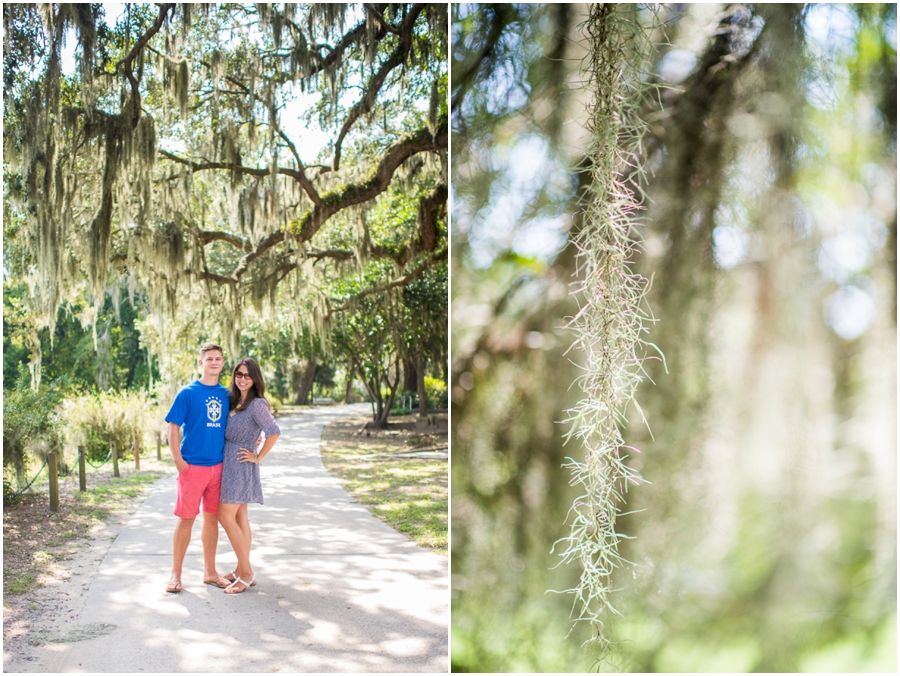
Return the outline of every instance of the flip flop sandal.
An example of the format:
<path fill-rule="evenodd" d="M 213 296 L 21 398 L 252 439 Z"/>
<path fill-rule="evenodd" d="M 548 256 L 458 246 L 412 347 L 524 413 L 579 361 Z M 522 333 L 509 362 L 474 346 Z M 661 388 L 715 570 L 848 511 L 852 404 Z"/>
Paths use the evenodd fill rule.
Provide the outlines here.
<path fill-rule="evenodd" d="M 252 580 L 251 581 L 250 587 L 256 586 L 255 575 L 254 573 Z M 237 579 L 236 570 L 236 569 L 229 573 L 228 574 L 233 576 Z M 226 577 L 222 577 L 229 583 L 229 585 L 236 581 L 235 580 L 231 580 Z"/>
<path fill-rule="evenodd" d="M 170 580 L 166 588 L 166 592 L 171 593 L 180 593 L 183 587 L 181 580 L 174 581 Z"/>
<path fill-rule="evenodd" d="M 246 591 L 255 584 L 255 573 L 249 583 L 236 576 L 236 580 L 224 590 L 224 593 L 228 595 L 234 595 L 242 593 Z M 228 591 L 238 583 L 244 584 L 245 586 L 243 590 L 230 592 Z"/>
<path fill-rule="evenodd" d="M 253 577 L 251 577 L 249 583 L 243 581 L 241 578 L 237 577 L 235 579 L 232 583 L 225 588 L 225 593 L 230 596 L 234 596 L 236 594 L 242 594 L 255 584 L 256 584 L 256 574 L 254 573 Z M 239 582 L 245 587 L 238 592 L 229 592 L 228 590 L 238 583 Z"/>
<path fill-rule="evenodd" d="M 222 576 L 218 576 L 220 577 L 204 580 L 204 584 L 217 587 L 222 589 L 226 588 L 230 585 L 232 581 Z"/>

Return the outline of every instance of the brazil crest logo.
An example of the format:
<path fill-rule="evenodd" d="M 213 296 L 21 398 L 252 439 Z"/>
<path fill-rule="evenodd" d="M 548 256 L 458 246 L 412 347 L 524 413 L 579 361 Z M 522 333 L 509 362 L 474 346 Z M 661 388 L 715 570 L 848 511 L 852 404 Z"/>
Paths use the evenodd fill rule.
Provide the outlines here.
<path fill-rule="evenodd" d="M 216 422 L 220 420 L 222 413 L 222 407 L 221 402 L 217 399 L 212 398 L 207 400 L 206 406 L 207 408 L 207 413 L 209 420 Z"/>

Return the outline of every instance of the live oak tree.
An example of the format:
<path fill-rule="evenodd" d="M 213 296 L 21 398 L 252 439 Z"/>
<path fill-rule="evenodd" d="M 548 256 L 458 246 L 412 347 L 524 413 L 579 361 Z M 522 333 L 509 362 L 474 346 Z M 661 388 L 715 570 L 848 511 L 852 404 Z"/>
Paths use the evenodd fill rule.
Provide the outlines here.
<path fill-rule="evenodd" d="M 298 336 L 311 331 L 330 352 L 332 327 L 363 298 L 375 304 L 446 260 L 447 139 L 446 6 L 437 4 L 129 5 L 113 26 L 99 4 L 4 5 L 4 91 L 5 233 L 7 271 L 29 281 L 35 325 L 53 330 L 60 309 L 85 298 L 84 325 L 92 326 L 107 294 L 124 289 L 145 310 L 158 335 L 152 343 L 162 362 L 189 325 L 223 341 L 233 354 L 241 349 L 242 327 L 249 321 L 267 321 L 276 316 Z M 395 220 L 389 234 L 372 231 L 368 214 L 389 196 L 413 216 Z M 366 280 L 351 293 L 341 295 L 342 279 Z"/>

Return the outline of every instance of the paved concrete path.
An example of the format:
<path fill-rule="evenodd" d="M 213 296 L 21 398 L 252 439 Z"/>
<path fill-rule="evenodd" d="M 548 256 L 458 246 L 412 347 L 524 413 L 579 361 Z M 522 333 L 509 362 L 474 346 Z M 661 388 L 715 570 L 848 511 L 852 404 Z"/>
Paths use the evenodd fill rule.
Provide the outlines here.
<path fill-rule="evenodd" d="M 261 468 L 265 505 L 250 505 L 250 519 L 254 535 L 252 560 L 259 584 L 246 592 L 232 597 L 203 583 L 199 517 L 183 570 L 184 591 L 176 595 L 164 592 L 171 565 L 171 543 L 174 526 L 175 477 L 163 478 L 117 537 L 92 581 L 80 621 L 87 632 L 109 630 L 105 635 L 70 644 L 59 656 L 58 672 L 448 672 L 448 559 L 419 548 L 358 505 L 323 468 L 318 447 L 322 428 L 328 421 L 368 412 L 367 404 L 318 409 L 279 418 L 282 436 Z M 221 528 L 217 560 L 221 574 L 233 569 L 236 559 Z"/>

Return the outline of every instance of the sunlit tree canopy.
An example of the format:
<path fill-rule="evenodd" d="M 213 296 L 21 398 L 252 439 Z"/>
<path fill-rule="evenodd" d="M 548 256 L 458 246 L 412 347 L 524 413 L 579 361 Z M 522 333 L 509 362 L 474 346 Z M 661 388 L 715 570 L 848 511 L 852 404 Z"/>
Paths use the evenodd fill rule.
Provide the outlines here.
<path fill-rule="evenodd" d="M 47 326 L 52 337 L 61 308 L 77 313 L 85 326 L 95 326 L 106 298 L 128 297 L 142 309 L 143 343 L 162 360 L 163 377 L 176 378 L 172 353 L 196 337 L 218 338 L 237 353 L 245 327 L 272 321 L 270 332 L 285 331 L 299 343 L 312 333 L 320 350 L 331 350 L 331 328 L 356 310 L 358 297 L 397 305 L 404 286 L 445 265 L 447 254 L 447 7 L 434 4 L 4 4 L 4 264 L 7 277 L 28 281 L 33 332 Z"/>

